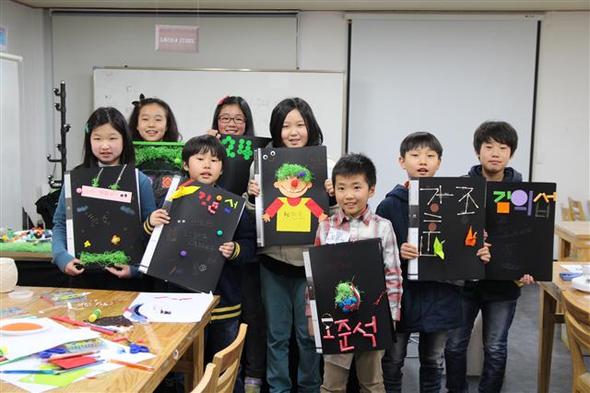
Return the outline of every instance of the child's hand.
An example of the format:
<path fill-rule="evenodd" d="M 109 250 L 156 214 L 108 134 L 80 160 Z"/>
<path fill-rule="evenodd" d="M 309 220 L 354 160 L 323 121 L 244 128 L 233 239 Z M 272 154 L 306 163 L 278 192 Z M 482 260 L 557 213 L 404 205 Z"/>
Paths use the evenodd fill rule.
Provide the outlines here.
<path fill-rule="evenodd" d="M 70 276 L 76 276 L 83 273 L 84 272 L 84 268 L 80 267 L 77 266 L 81 264 L 81 262 L 79 259 L 74 258 L 66 265 L 64 269 L 64 273 Z"/>
<path fill-rule="evenodd" d="M 401 257 L 406 260 L 410 260 L 419 257 L 418 248 L 414 245 L 406 242 L 401 245 L 400 252 Z"/>
<path fill-rule="evenodd" d="M 250 180 L 248 183 L 247 194 L 256 197 L 260 195 L 260 188 L 258 184 L 255 180 Z"/>
<path fill-rule="evenodd" d="M 226 259 L 229 259 L 232 255 L 235 249 L 235 243 L 232 241 L 224 243 L 220 245 L 219 250 Z"/>
<path fill-rule="evenodd" d="M 206 131 L 206 133 L 211 136 L 214 136 L 218 138 L 219 139 L 221 138 L 221 134 L 218 130 L 210 129 Z"/>
<path fill-rule="evenodd" d="M 328 218 L 328 215 L 324 213 L 323 213 L 318 217 L 318 221 L 320 222 L 323 221 Z"/>
<path fill-rule="evenodd" d="M 271 218 L 269 215 L 270 214 L 263 214 L 262 216 L 262 220 L 265 222 L 270 222 Z"/>
<path fill-rule="evenodd" d="M 535 283 L 534 277 L 532 275 L 526 274 L 520 278 L 519 282 L 525 285 L 529 285 Z"/>
<path fill-rule="evenodd" d="M 311 317 L 307 317 L 307 321 L 308 333 L 310 337 L 314 337 L 314 332 L 313 321 Z"/>
<path fill-rule="evenodd" d="M 108 266 L 104 269 L 110 272 L 110 273 L 120 278 L 127 278 L 131 277 L 131 270 L 129 266 L 130 265 L 114 265 L 114 267 L 112 266 Z"/>
<path fill-rule="evenodd" d="M 333 184 L 331 180 L 332 179 L 326 179 L 324 185 L 326 192 L 330 197 L 334 197 L 335 193 Z"/>
<path fill-rule="evenodd" d="M 152 227 L 155 227 L 159 225 L 167 224 L 170 222 L 170 218 L 168 212 L 164 209 L 158 209 L 151 213 L 151 214 L 149 218 L 149 222 Z"/>
<path fill-rule="evenodd" d="M 478 250 L 476 255 L 480 258 L 485 265 L 489 262 L 490 262 L 491 256 L 489 248 L 490 246 L 491 248 L 491 244 L 484 242 L 484 247 L 483 247 Z"/>

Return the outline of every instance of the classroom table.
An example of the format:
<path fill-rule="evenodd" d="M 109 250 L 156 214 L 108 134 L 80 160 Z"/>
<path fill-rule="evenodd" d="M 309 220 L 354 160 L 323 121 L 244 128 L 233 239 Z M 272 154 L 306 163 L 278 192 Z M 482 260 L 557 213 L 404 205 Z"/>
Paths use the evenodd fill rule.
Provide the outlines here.
<path fill-rule="evenodd" d="M 563 222 L 556 222 L 554 231 L 559 240 L 558 247 L 558 260 L 574 260 L 585 261 L 590 260 L 590 221 L 561 221 Z"/>
<path fill-rule="evenodd" d="M 84 379 L 59 390 L 65 392 L 152 392 L 172 369 L 185 372 L 185 389 L 190 392 L 204 374 L 204 330 L 211 318 L 211 311 L 220 301 L 216 295 L 199 323 L 163 323 L 135 324 L 128 336 L 133 343 L 141 339 L 156 357 L 141 363 L 156 367 L 153 372 L 126 367 L 122 367 L 111 372 L 99 374 L 94 379 Z M 63 288 L 31 287 L 24 287 L 20 289 L 31 289 L 34 293 L 33 297 L 27 300 L 12 300 L 7 293 L 0 294 L 0 304 L 2 308 L 11 307 L 19 307 L 34 315 L 47 317 L 64 315 L 77 320 L 84 320 L 99 303 L 103 316 L 121 315 L 126 307 L 136 298 L 138 292 L 95 290 L 74 290 L 78 291 L 91 292 L 84 303 L 93 303 L 89 308 L 68 310 L 64 307 L 54 308 L 46 300 L 39 298 L 43 294 L 65 289 Z M 22 392 L 21 389 L 4 381 L 0 381 L 0 392 Z"/>
<path fill-rule="evenodd" d="M 551 282 L 539 282 L 540 297 L 539 320 L 539 340 L 538 355 L 539 363 L 538 367 L 537 390 L 538 393 L 548 393 L 549 389 L 551 365 L 551 358 L 554 338 L 555 324 L 561 324 L 565 323 L 563 313 L 562 292 L 566 291 L 570 291 L 575 295 L 574 299 L 580 306 L 590 309 L 590 293 L 583 292 L 571 288 L 571 281 L 562 281 L 559 275 L 560 272 L 567 271 L 560 265 L 565 264 L 590 264 L 590 261 L 566 261 L 568 262 L 559 261 L 553 263 L 553 278 Z"/>

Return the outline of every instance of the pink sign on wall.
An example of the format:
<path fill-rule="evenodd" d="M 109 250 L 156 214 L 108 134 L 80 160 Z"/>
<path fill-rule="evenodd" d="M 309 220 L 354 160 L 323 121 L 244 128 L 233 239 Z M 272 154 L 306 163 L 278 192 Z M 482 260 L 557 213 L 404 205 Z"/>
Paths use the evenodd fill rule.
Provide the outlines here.
<path fill-rule="evenodd" d="M 155 51 L 162 51 L 192 53 L 198 52 L 198 26 L 172 25 L 161 25 L 157 24 L 155 30 Z"/>

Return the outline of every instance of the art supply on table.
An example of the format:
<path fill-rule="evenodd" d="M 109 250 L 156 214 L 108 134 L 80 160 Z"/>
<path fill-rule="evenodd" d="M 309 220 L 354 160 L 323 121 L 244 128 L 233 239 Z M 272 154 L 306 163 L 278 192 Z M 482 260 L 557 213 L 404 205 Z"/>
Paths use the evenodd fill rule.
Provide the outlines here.
<path fill-rule="evenodd" d="M 0 318 L 5 318 L 26 313 L 24 312 L 26 311 L 19 307 L 10 307 L 6 308 L 0 309 Z"/>
<path fill-rule="evenodd" d="M 99 353 L 101 351 L 88 351 L 86 352 L 72 353 L 56 354 L 49 357 L 49 361 L 52 361 L 58 359 L 65 359 L 75 357 L 85 356 Z"/>
<path fill-rule="evenodd" d="M 76 326 L 85 327 L 89 327 L 90 329 L 104 334 L 113 335 L 116 333 L 113 330 L 98 326 L 94 325 L 90 323 L 74 320 L 64 316 L 52 316 L 51 319 L 62 322 L 70 324 Z"/>
<path fill-rule="evenodd" d="M 48 362 L 52 364 L 56 365 L 63 369 L 67 370 L 76 368 L 97 363 L 97 358 L 91 356 L 81 355 L 76 356 L 68 357 L 67 358 L 49 359 Z"/>
<path fill-rule="evenodd" d="M 100 318 L 102 314 L 100 309 L 96 308 L 89 316 L 87 319 L 88 319 L 88 322 L 93 323 L 99 318 Z"/>
<path fill-rule="evenodd" d="M 77 302 L 86 301 L 88 295 L 92 292 L 77 292 L 70 290 L 66 290 L 64 291 L 58 291 L 49 293 L 42 295 L 42 298 L 48 301 L 53 304 L 62 304 L 66 302 Z"/>
<path fill-rule="evenodd" d="M 94 339 L 70 342 L 63 345 L 67 352 L 72 353 L 79 353 L 98 350 L 102 347 L 104 342 L 101 339 L 98 338 Z"/>
<path fill-rule="evenodd" d="M 26 300 L 30 299 L 33 295 L 33 291 L 30 290 L 18 289 L 11 292 L 10 292 L 8 296 L 12 299 L 17 300 Z"/>
<path fill-rule="evenodd" d="M 561 279 L 565 281 L 570 281 L 575 278 L 582 276 L 582 273 L 580 272 L 560 272 L 559 274 Z"/>
<path fill-rule="evenodd" d="M 116 359 L 110 359 L 110 362 L 132 368 L 134 368 L 147 371 L 153 371 L 156 369 L 152 366 L 146 365 L 138 363 L 133 363 L 120 360 Z"/>

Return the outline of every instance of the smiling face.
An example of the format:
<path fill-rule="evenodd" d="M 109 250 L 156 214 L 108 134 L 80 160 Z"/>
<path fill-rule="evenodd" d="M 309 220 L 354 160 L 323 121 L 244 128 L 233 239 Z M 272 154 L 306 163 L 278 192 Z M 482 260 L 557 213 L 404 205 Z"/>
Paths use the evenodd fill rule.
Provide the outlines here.
<path fill-rule="evenodd" d="M 294 109 L 288 113 L 283 122 L 281 137 L 284 146 L 289 148 L 296 147 L 303 147 L 307 145 L 308 139 L 308 131 L 304 120 L 300 112 L 296 109 Z"/>
<path fill-rule="evenodd" d="M 156 103 L 148 104 L 141 107 L 138 119 L 137 129 L 143 140 L 150 142 L 157 142 L 163 139 L 167 129 L 167 117 L 165 109 Z"/>
<path fill-rule="evenodd" d="M 511 148 L 506 144 L 500 143 L 492 139 L 482 144 L 478 156 L 479 160 L 482 165 L 483 173 L 487 179 L 502 180 L 504 171 L 511 157 Z"/>
<path fill-rule="evenodd" d="M 404 156 L 399 158 L 400 165 L 408 174 L 408 178 L 431 177 L 435 175 L 440 166 L 441 160 L 436 151 L 428 147 L 420 147 L 407 151 Z"/>
<path fill-rule="evenodd" d="M 123 139 L 121 134 L 108 123 L 92 129 L 90 137 L 92 154 L 104 165 L 110 166 L 111 165 L 117 165 L 120 163 L 120 159 L 123 149 Z"/>
<path fill-rule="evenodd" d="M 215 184 L 222 172 L 222 160 L 214 156 L 209 152 L 199 152 L 191 156 L 188 161 L 183 164 L 184 169 L 188 172 L 191 179 L 208 185 Z"/>
<path fill-rule="evenodd" d="M 338 205 L 343 211 L 346 216 L 353 217 L 357 217 L 364 211 L 367 206 L 369 198 L 370 198 L 374 195 L 375 187 L 369 187 L 367 180 L 364 174 L 355 174 L 348 176 L 336 175 L 334 187 L 336 201 Z"/>
<path fill-rule="evenodd" d="M 217 121 L 218 121 L 218 130 L 221 134 L 242 135 L 245 133 L 246 122 L 246 118 L 239 105 L 237 104 L 229 104 L 223 106 L 220 111 Z"/>

